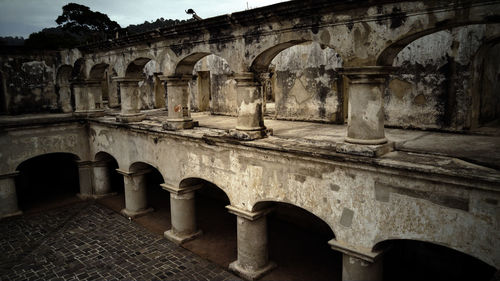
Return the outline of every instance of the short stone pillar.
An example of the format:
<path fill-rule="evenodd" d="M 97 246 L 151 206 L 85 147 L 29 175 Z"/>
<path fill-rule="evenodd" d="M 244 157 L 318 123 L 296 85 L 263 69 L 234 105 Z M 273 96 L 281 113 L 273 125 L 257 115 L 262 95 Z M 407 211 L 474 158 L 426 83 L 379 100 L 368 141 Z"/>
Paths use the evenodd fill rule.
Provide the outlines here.
<path fill-rule="evenodd" d="M 75 110 L 74 115 L 81 117 L 93 117 L 100 116 L 104 115 L 104 110 L 102 107 L 102 90 L 99 82 L 99 90 L 95 82 L 90 82 L 82 80 L 75 80 L 72 82 L 74 97 L 75 95 Z M 99 103 L 99 98 L 101 105 L 96 109 L 96 103 Z"/>
<path fill-rule="evenodd" d="M 163 123 L 163 128 L 167 130 L 173 130 L 190 129 L 194 127 L 194 123 L 191 117 L 188 104 L 189 94 L 189 82 L 192 78 L 192 75 L 174 76 L 162 76 L 164 75 L 158 77 L 163 81 L 165 81 L 167 94 L 167 109 L 168 113 L 167 122 Z"/>
<path fill-rule="evenodd" d="M 244 278 L 251 280 L 257 279 L 264 275 L 276 267 L 275 262 L 270 262 L 268 256 L 267 223 L 266 216 L 271 210 L 270 208 L 254 212 L 245 211 L 230 205 L 226 207 L 230 213 L 237 215 L 237 260 L 233 262 L 229 265 L 229 269 Z"/>
<path fill-rule="evenodd" d="M 143 120 L 146 116 L 140 111 L 141 105 L 139 94 L 139 89 L 138 84 L 141 79 L 139 78 L 115 77 L 112 79 L 117 82 L 120 89 L 121 103 L 121 113 L 116 117 L 117 121 L 126 123 L 131 122 L 138 122 Z"/>
<path fill-rule="evenodd" d="M 0 175 L 0 218 L 4 218 L 22 214 L 22 213 L 19 209 L 18 205 L 18 201 L 15 183 L 14 177 L 20 174 L 19 172 L 14 172 L 12 173 Z"/>
<path fill-rule="evenodd" d="M 69 113 L 73 112 L 73 108 L 71 104 L 71 84 L 69 83 L 63 83 L 59 84 L 59 92 L 58 90 L 59 98 L 59 102 L 63 113 Z"/>
<path fill-rule="evenodd" d="M 134 172 L 129 172 L 118 169 L 115 170 L 124 176 L 125 204 L 125 208 L 121 212 L 122 214 L 131 219 L 141 216 L 153 211 L 153 208 L 148 208 L 147 203 L 146 185 L 146 181 L 145 174 L 149 173 L 149 170 L 142 170 Z"/>
<path fill-rule="evenodd" d="M 201 188 L 202 184 L 186 187 L 179 188 L 163 183 L 165 184 L 160 184 L 162 188 L 170 192 L 171 223 L 172 228 L 164 233 L 164 236 L 168 239 L 178 244 L 181 244 L 187 241 L 194 239 L 203 233 L 197 228 L 195 206 L 195 190 Z"/>
<path fill-rule="evenodd" d="M 102 81 L 100 80 L 87 80 L 88 97 L 89 107 L 94 110 L 99 111 L 103 111 L 104 109 L 104 105 L 102 97 Z"/>
<path fill-rule="evenodd" d="M 383 144 L 387 142 L 384 131 L 384 122 L 383 97 L 385 87 L 386 77 L 396 68 L 390 67 L 385 67 L 374 66 L 370 67 L 361 67 L 343 68 L 339 69 L 340 73 L 345 75 L 349 78 L 348 95 L 348 121 L 346 142 L 358 144 L 372 145 Z"/>
<path fill-rule="evenodd" d="M 116 193 L 111 192 L 111 179 L 110 175 L 111 171 L 109 167 L 109 161 L 97 161 L 93 163 L 93 198 L 97 199 L 110 196 L 116 195 Z"/>
<path fill-rule="evenodd" d="M 89 199 L 93 197 L 93 168 L 92 166 L 93 162 L 91 161 L 77 161 L 78 170 L 79 174 L 79 179 L 80 191 L 77 195 L 79 198 L 84 200 Z"/>
<path fill-rule="evenodd" d="M 252 140 L 265 137 L 270 130 L 267 130 L 264 124 L 262 102 L 263 104 L 262 92 L 262 88 L 259 82 L 255 81 L 254 73 L 248 72 L 234 76 L 237 83 L 237 98 L 238 114 L 236 130 L 231 130 L 230 134 L 236 138 L 244 140 Z"/>

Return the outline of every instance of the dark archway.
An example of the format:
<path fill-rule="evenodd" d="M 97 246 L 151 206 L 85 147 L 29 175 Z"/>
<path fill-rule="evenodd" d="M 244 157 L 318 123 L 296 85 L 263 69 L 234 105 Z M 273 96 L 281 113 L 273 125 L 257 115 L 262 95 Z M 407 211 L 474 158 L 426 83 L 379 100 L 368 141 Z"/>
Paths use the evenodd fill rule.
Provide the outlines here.
<path fill-rule="evenodd" d="M 21 173 L 15 178 L 18 200 L 20 209 L 25 212 L 33 212 L 79 201 L 76 195 L 80 191 L 78 167 L 76 162 L 78 158 L 77 156 L 69 153 L 51 153 L 31 158 L 21 163 L 16 169 Z"/>
<path fill-rule="evenodd" d="M 383 255 L 384 263 L 384 276 L 383 280 L 391 281 L 402 280 L 414 281 L 427 280 L 442 280 L 465 281 L 475 280 L 480 281 L 490 281 L 495 273 L 496 269 L 473 257 L 450 248 L 443 246 L 427 242 L 412 240 L 387 240 L 377 244 L 373 250 L 384 249 L 390 249 Z"/>
<path fill-rule="evenodd" d="M 269 201 L 263 201 L 257 203 L 254 207 L 255 211 L 263 207 L 272 207 L 274 210 L 269 214 L 267 219 L 268 229 L 269 259 L 277 263 L 278 267 L 268 274 L 261 280 L 341 280 L 342 270 L 342 253 L 332 250 L 327 241 L 336 238 L 330 226 L 321 219 L 303 208 L 288 203 Z"/>

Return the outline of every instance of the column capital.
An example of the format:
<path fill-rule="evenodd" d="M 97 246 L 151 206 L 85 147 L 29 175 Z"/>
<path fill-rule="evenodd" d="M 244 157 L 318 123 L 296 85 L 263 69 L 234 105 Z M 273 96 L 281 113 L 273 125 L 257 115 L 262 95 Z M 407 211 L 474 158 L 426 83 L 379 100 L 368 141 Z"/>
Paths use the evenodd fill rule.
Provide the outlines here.
<path fill-rule="evenodd" d="M 14 171 L 14 172 L 3 174 L 0 175 L 0 180 L 10 178 L 12 178 L 17 176 L 21 173 L 18 171 Z"/>
<path fill-rule="evenodd" d="M 78 167 L 87 167 L 85 166 L 89 167 L 92 166 L 93 162 L 94 161 L 88 160 L 77 160 L 76 163 Z"/>
<path fill-rule="evenodd" d="M 372 251 L 369 249 L 359 249 L 361 248 L 354 249 L 335 239 L 331 239 L 328 243 L 332 249 L 341 252 L 350 256 L 355 257 L 362 260 L 370 263 L 374 263 L 380 259 L 386 251 L 383 250 L 379 251 Z"/>
<path fill-rule="evenodd" d="M 265 208 L 257 211 L 247 211 L 231 205 L 227 205 L 226 207 L 228 210 L 228 212 L 238 216 L 246 219 L 252 221 L 256 220 L 266 215 L 272 211 L 274 211 L 272 207 Z"/>
<path fill-rule="evenodd" d="M 165 75 L 158 75 L 158 78 L 162 81 L 163 81 L 167 82 L 167 85 L 170 86 L 183 86 L 191 80 L 193 76 L 191 75 L 185 74 L 183 75 L 169 75 L 171 76 Z"/>
<path fill-rule="evenodd" d="M 116 171 L 120 174 L 124 176 L 131 177 L 133 177 L 143 175 L 148 173 L 152 171 L 149 169 L 144 169 L 132 172 L 119 169 L 116 169 Z"/>
<path fill-rule="evenodd" d="M 72 79 L 74 80 L 70 80 L 70 84 L 73 86 L 82 87 L 86 87 L 87 83 L 86 80 L 82 79 Z"/>
<path fill-rule="evenodd" d="M 178 187 L 165 183 L 160 184 L 160 185 L 164 190 L 168 191 L 173 194 L 178 195 L 186 194 L 187 193 L 192 192 L 203 187 L 203 185 L 202 183 L 185 187 Z"/>
<path fill-rule="evenodd" d="M 102 80 L 100 79 L 87 79 L 86 81 L 85 79 L 85 84 L 88 86 L 101 87 Z"/>
<path fill-rule="evenodd" d="M 395 72 L 399 67 L 385 66 L 363 66 L 361 67 L 347 67 L 337 68 L 338 72 L 343 75 L 346 75 L 349 79 L 354 80 L 350 83 L 361 83 L 366 79 L 373 82 L 377 78 L 385 79 L 388 75 Z"/>
<path fill-rule="evenodd" d="M 236 82 L 237 87 L 257 86 L 261 85 L 260 84 L 259 81 L 257 81 L 255 73 L 251 72 L 245 72 L 241 73 L 236 73 L 234 76 L 234 78 L 237 83 Z"/>
<path fill-rule="evenodd" d="M 119 84 L 130 85 L 137 85 L 138 82 L 144 79 L 140 78 L 134 77 L 112 77 L 111 79 Z"/>

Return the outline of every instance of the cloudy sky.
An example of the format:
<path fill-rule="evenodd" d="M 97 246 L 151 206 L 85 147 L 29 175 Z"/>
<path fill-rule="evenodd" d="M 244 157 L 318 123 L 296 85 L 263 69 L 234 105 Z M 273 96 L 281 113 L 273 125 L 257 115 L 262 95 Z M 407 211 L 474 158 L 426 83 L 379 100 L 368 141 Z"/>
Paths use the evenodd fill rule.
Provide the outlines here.
<path fill-rule="evenodd" d="M 194 9 L 198 15 L 204 18 L 245 10 L 248 8 L 255 8 L 285 1 L 283 0 L 0 0 L 0 36 L 21 36 L 27 38 L 30 33 L 39 31 L 47 27 L 56 27 L 55 19 L 62 14 L 62 7 L 70 2 L 81 4 L 90 7 L 91 10 L 101 12 L 107 14 L 111 20 L 117 21 L 123 28 L 131 24 L 139 24 L 145 21 L 155 20 L 162 17 L 166 19 L 186 19 L 191 18 L 184 11 L 190 8 Z"/>

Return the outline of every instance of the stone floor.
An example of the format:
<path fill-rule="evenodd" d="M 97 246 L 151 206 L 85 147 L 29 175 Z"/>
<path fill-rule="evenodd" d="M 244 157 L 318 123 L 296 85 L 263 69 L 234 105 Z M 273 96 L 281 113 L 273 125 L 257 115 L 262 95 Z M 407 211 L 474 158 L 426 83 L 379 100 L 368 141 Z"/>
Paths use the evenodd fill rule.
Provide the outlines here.
<path fill-rule="evenodd" d="M 0 280 L 240 280 L 236 276 L 157 235 L 152 234 L 142 227 L 130 221 L 109 209 L 94 203 L 83 202 L 39 213 L 10 218 L 0 221 Z"/>

